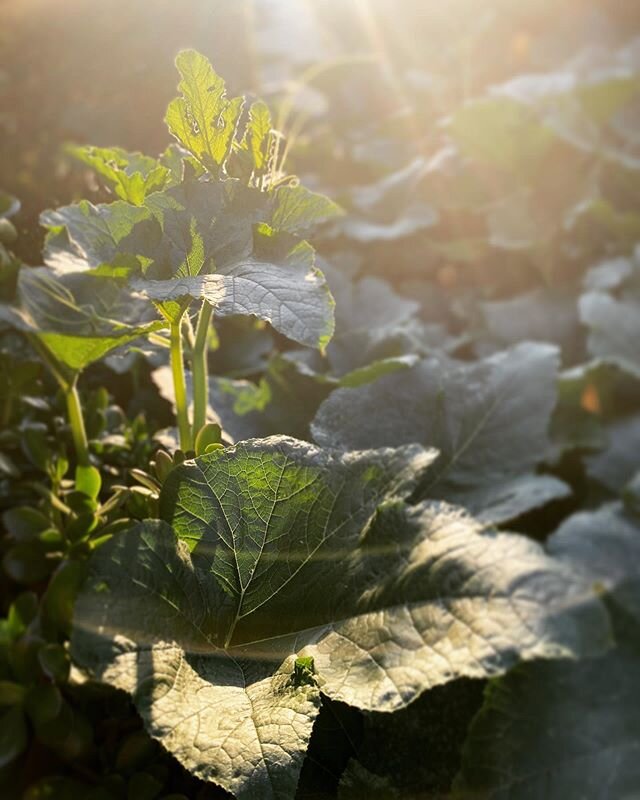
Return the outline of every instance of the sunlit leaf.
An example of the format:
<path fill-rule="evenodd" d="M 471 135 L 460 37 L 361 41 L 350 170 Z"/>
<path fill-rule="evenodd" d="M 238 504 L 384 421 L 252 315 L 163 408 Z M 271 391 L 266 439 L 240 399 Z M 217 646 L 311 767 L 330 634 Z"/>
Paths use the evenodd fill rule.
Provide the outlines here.
<path fill-rule="evenodd" d="M 520 660 L 569 656 L 601 650 L 609 636 L 608 620 L 589 587 L 524 536 L 482 534 L 480 525 L 454 508 L 439 504 L 410 507 L 403 503 L 434 456 L 417 446 L 343 455 L 282 436 L 219 450 L 175 468 L 165 481 L 160 501 L 162 521 L 150 521 L 119 534 L 95 552 L 76 607 L 72 643 L 74 659 L 97 678 L 132 693 L 149 732 L 197 776 L 218 783 L 241 798 L 292 796 L 319 703 L 319 692 L 366 710 L 391 710 L 405 706 L 424 690 L 463 675 L 479 677 L 500 674 Z M 297 657 L 312 665 L 310 681 L 294 680 Z"/>

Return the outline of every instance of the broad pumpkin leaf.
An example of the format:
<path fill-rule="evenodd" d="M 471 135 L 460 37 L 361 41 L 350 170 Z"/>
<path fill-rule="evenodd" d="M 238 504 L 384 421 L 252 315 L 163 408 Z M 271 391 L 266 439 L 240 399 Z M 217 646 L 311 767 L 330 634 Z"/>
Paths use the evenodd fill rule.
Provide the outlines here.
<path fill-rule="evenodd" d="M 49 242 L 49 262 L 69 264 L 69 248 L 80 261 L 72 266 L 128 265 L 132 288 L 160 305 L 168 316 L 180 315 L 183 307 L 174 301 L 184 298 L 207 299 L 219 315 L 252 314 L 271 323 L 276 330 L 301 344 L 322 348 L 328 343 L 333 332 L 333 300 L 322 274 L 314 266 L 314 250 L 304 242 L 293 243 L 289 236 L 254 237 L 253 225 L 267 214 L 268 199 L 263 193 L 240 187 L 229 181 L 187 180 L 177 186 L 150 195 L 142 208 L 121 202 L 100 206 L 85 203 L 46 213 L 41 219 L 57 236 Z M 59 239 L 60 229 L 65 229 L 68 242 Z"/>
<path fill-rule="evenodd" d="M 389 221 L 380 221 L 355 218 L 348 216 L 340 227 L 340 232 L 360 245 L 371 245 L 382 244 L 406 238 L 433 226 L 440 220 L 438 210 L 429 205 L 422 203 L 411 207 L 402 214 Z"/>
<path fill-rule="evenodd" d="M 522 659 L 564 657 L 600 651 L 609 639 L 608 619 L 589 586 L 523 536 L 483 533 L 477 521 L 444 504 L 405 505 L 433 454 L 418 446 L 343 454 L 279 436 L 216 451 L 175 468 L 166 480 L 160 498 L 161 520 L 145 522 L 116 536 L 95 552 L 75 609 L 72 651 L 76 662 L 96 678 L 131 693 L 150 733 L 198 777 L 215 782 L 242 798 L 292 797 L 321 693 L 365 710 L 389 711 L 406 706 L 424 690 L 463 675 L 481 677 L 500 674 Z"/>
<path fill-rule="evenodd" d="M 551 800 L 592 796 L 594 791 L 608 797 L 632 797 L 640 783 L 640 765 L 637 758 L 640 745 L 640 698 L 636 681 L 640 664 L 640 581 L 636 570 L 640 559 L 640 525 L 637 519 L 625 514 L 620 504 L 612 504 L 591 512 L 580 512 L 570 517 L 550 539 L 549 550 L 605 591 L 615 634 L 616 647 L 600 658 L 572 663 L 555 661 L 519 665 L 514 671 L 490 684 L 484 706 L 472 724 L 457 785 L 461 798 L 477 794 L 487 798 L 516 800 L 543 796 Z"/>
<path fill-rule="evenodd" d="M 19 275 L 16 305 L 0 304 L 0 319 L 21 332 L 33 335 L 46 347 L 58 362 L 77 372 L 117 348 L 164 326 L 162 322 L 154 318 L 151 309 L 119 284 L 93 275 L 91 271 L 56 274 L 52 269 L 43 268 L 23 268 Z"/>
<path fill-rule="evenodd" d="M 174 99 L 168 106 L 165 120 L 170 132 L 208 171 L 217 175 L 230 153 L 244 102 L 242 96 L 227 100 L 225 83 L 214 71 L 206 57 L 193 50 L 184 50 L 176 57 L 176 66 L 182 77 L 178 87 L 182 96 Z"/>
<path fill-rule="evenodd" d="M 313 347 L 325 348 L 331 338 L 334 326 L 333 313 L 334 302 L 323 275 L 314 265 L 314 250 L 304 241 L 292 249 L 280 264 L 248 258 L 226 266 L 219 274 L 191 275 L 164 281 L 137 280 L 132 283 L 132 288 L 159 303 L 186 297 L 208 300 L 219 317 L 239 314 L 252 315 L 270 323 L 274 329 L 295 341 Z"/>
<path fill-rule="evenodd" d="M 637 675 L 640 668 L 640 637 L 600 658 L 575 663 L 552 661 L 521 665 L 489 687 L 484 707 L 472 724 L 465 750 L 463 769 L 453 796 L 462 798 L 479 796 L 493 800 L 516 800 L 543 797 L 549 800 L 564 800 L 570 797 L 592 797 L 594 792 L 604 791 L 606 797 L 633 798 L 640 781 L 640 764 L 637 755 L 640 744 L 640 705 L 638 701 Z"/>
<path fill-rule="evenodd" d="M 397 446 L 415 441 L 437 448 L 441 455 L 428 474 L 420 490 L 421 496 L 446 500 L 466 507 L 484 520 L 495 523 L 508 521 L 529 510 L 568 493 L 567 486 L 554 477 L 534 474 L 535 467 L 547 456 L 549 445 L 547 431 L 555 402 L 558 355 L 557 349 L 549 345 L 525 343 L 473 363 L 466 363 L 430 358 L 410 369 L 355 389 L 337 389 L 321 406 L 312 425 L 313 436 L 320 445 L 332 444 L 345 449 L 361 449 L 371 446 Z"/>
<path fill-rule="evenodd" d="M 557 137 L 552 129 L 538 120 L 532 110 L 524 104 L 505 96 L 493 96 L 472 101 L 459 108 L 448 121 L 448 131 L 458 146 L 462 154 L 482 164 L 493 166 L 511 175 L 516 180 L 526 181 L 532 178 L 542 167 Z"/>
<path fill-rule="evenodd" d="M 439 211 L 421 195 L 420 189 L 429 170 L 428 165 L 423 158 L 419 157 L 399 169 L 370 184 L 354 187 L 351 191 L 351 213 L 336 227 L 340 233 L 355 241 L 364 245 L 391 242 L 410 236 L 435 225 L 439 219 Z"/>
<path fill-rule="evenodd" d="M 598 584 L 600 590 L 616 596 L 617 603 L 624 603 L 625 586 L 631 587 L 634 591 L 626 596 L 630 601 L 635 594 L 638 604 L 635 612 L 629 607 L 631 614 L 640 618 L 640 584 L 637 567 L 640 562 L 640 521 L 637 517 L 627 512 L 621 502 L 612 502 L 592 511 L 579 511 L 567 518 L 549 539 L 547 545 L 548 552 L 570 565 L 574 571 L 583 574 L 587 580 Z"/>
<path fill-rule="evenodd" d="M 602 291 L 605 292 L 617 289 L 626 283 L 633 275 L 636 267 L 635 260 L 624 257 L 616 257 L 602 260 L 588 270 L 583 279 L 583 285 L 587 291 L 598 292 Z"/>
<path fill-rule="evenodd" d="M 562 349 L 564 358 L 570 363 L 583 356 L 583 347 L 574 294 L 554 289 L 537 289 L 506 300 L 484 302 L 479 306 L 486 332 L 482 337 L 478 349 L 481 355 L 489 348 L 500 349 L 526 341 L 548 342 L 558 345 Z"/>

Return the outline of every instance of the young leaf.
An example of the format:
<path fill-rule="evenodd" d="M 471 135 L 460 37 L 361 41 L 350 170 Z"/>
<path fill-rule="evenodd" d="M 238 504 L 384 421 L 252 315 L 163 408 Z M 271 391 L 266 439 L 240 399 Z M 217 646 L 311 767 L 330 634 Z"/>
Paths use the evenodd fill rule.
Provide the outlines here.
<path fill-rule="evenodd" d="M 210 445 L 220 444 L 221 440 L 221 428 L 219 424 L 215 423 L 208 423 L 203 426 L 197 434 L 195 441 L 195 447 L 196 455 L 202 455 Z"/>
<path fill-rule="evenodd" d="M 149 732 L 200 778 L 214 781 L 240 797 L 292 797 L 319 702 L 319 692 L 363 709 L 388 711 L 405 706 L 425 689 L 463 675 L 482 677 L 499 674 L 522 659 L 559 657 L 600 651 L 609 637 L 608 619 L 587 585 L 524 537 L 482 534 L 478 523 L 446 505 L 405 506 L 404 501 L 434 456 L 417 446 L 346 454 L 275 436 L 220 450 L 175 468 L 165 482 L 160 501 L 162 521 L 150 521 L 114 537 L 91 556 L 90 574 L 76 605 L 72 649 L 75 660 L 97 678 L 132 693 Z M 296 663 L 313 664 L 313 680 L 295 681 Z"/>
<path fill-rule="evenodd" d="M 97 499 L 99 494 L 102 482 L 100 471 L 92 466 L 87 466 L 77 465 L 75 472 L 75 489 L 93 500 Z"/>
<path fill-rule="evenodd" d="M 271 150 L 271 140 L 273 133 L 271 116 L 268 106 L 262 101 L 255 101 L 249 109 L 249 120 L 245 134 L 248 148 L 251 153 L 254 167 L 259 173 L 264 172 L 268 166 Z"/>
<path fill-rule="evenodd" d="M 118 147 L 104 148 L 89 146 L 70 146 L 67 151 L 73 156 L 91 167 L 104 178 L 119 198 L 137 206 L 142 205 L 147 195 L 163 188 L 169 180 L 170 170 L 155 159 L 137 152 L 130 153 Z"/>
<path fill-rule="evenodd" d="M 193 50 L 184 50 L 176 57 L 176 65 L 182 77 L 178 87 L 183 96 L 173 100 L 168 107 L 165 120 L 171 134 L 209 171 L 217 175 L 230 153 L 244 101 L 242 97 L 227 100 L 224 81 L 214 71 L 208 60 L 202 55 Z"/>

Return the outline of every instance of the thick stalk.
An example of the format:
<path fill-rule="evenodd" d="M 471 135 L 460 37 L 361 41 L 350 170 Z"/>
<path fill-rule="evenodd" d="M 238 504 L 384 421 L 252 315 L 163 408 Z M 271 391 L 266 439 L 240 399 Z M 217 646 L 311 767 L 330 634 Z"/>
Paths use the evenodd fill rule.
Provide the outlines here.
<path fill-rule="evenodd" d="M 66 401 L 68 416 L 75 448 L 78 466 L 90 466 L 88 443 L 82 410 L 78 393 L 75 381 L 74 381 L 64 389 Z"/>
<path fill-rule="evenodd" d="M 209 331 L 213 308 L 205 299 L 199 313 L 192 356 L 193 402 L 193 441 L 206 422 L 206 416 L 208 404 L 208 351 Z"/>
<path fill-rule="evenodd" d="M 189 423 L 187 395 L 184 370 L 181 325 L 181 320 L 171 323 L 170 336 L 170 355 L 176 406 L 176 413 L 181 449 L 187 451 L 192 449 L 191 427 Z"/>

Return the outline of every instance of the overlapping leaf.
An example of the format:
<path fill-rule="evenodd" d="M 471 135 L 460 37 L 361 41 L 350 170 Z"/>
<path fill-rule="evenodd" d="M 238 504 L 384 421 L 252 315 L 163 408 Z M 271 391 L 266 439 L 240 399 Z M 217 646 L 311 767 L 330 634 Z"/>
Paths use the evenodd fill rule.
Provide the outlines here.
<path fill-rule="evenodd" d="M 314 251 L 305 242 L 297 246 L 279 263 L 248 259 L 229 265 L 222 273 L 199 275 L 192 275 L 164 281 L 142 280 L 132 282 L 132 287 L 154 301 L 165 302 L 187 296 L 208 301 L 220 317 L 237 314 L 250 314 L 270 323 L 274 328 L 299 343 L 319 347 L 325 347 L 333 333 L 333 299 L 321 272 L 314 267 Z"/>
<path fill-rule="evenodd" d="M 271 323 L 278 331 L 302 344 L 323 348 L 333 333 L 333 300 L 321 273 L 313 266 L 313 250 L 294 236 L 342 212 L 327 198 L 297 185 L 274 186 L 257 178 L 267 170 L 273 138 L 269 113 L 263 103 L 253 103 L 242 140 L 236 133 L 244 99 L 227 100 L 224 83 L 204 57 L 194 51 L 182 51 L 175 61 L 182 77 L 179 87 L 182 95 L 171 103 L 166 116 L 170 131 L 201 165 L 186 157 L 182 182 L 176 183 L 175 170 L 155 159 L 117 149 L 77 148 L 73 151 L 108 180 L 123 200 L 95 206 L 85 201 L 42 214 L 41 221 L 47 230 L 46 262 L 60 270 L 75 271 L 98 267 L 102 275 L 133 278 L 135 290 L 153 300 L 168 319 L 179 319 L 191 299 L 208 300 L 219 315 L 252 314 Z M 252 170 L 245 184 L 228 176 L 224 167 L 235 146 L 237 155 L 251 154 Z"/>
<path fill-rule="evenodd" d="M 538 545 L 519 536 L 483 534 L 478 523 L 447 505 L 406 506 L 404 501 L 434 456 L 418 446 L 343 454 L 282 437 L 252 441 L 187 462 L 172 472 L 161 493 L 161 522 L 150 522 L 118 535 L 96 552 L 76 607 L 72 648 L 76 661 L 100 679 L 131 692 L 150 732 L 197 776 L 216 782 L 243 798 L 292 797 L 321 692 L 363 709 L 392 710 L 404 706 L 426 689 L 460 676 L 498 675 L 522 659 L 571 656 L 603 648 L 609 636 L 608 621 L 586 582 L 543 553 Z M 301 678 L 296 667 L 296 658 L 313 658 L 313 670 Z"/>
<path fill-rule="evenodd" d="M 146 305 L 121 286 L 87 272 L 60 274 L 44 267 L 40 268 L 23 268 L 19 275 L 16 304 L 0 304 L 0 319 L 16 329 L 33 336 L 44 345 L 57 361 L 75 372 L 83 369 L 119 346 L 126 344 L 164 326 Z"/>
<path fill-rule="evenodd" d="M 617 646 L 601 658 L 574 663 L 552 662 L 522 665 L 490 686 L 484 705 L 471 727 L 458 787 L 463 798 L 473 791 L 489 798 L 529 798 L 543 795 L 551 799 L 583 796 L 632 797 L 640 779 L 640 769 L 637 756 L 640 745 L 640 701 L 636 678 L 640 664 L 640 583 L 636 567 L 640 560 L 640 524 L 616 503 L 591 512 L 580 512 L 569 518 L 551 538 L 548 549 L 606 592 Z"/>
<path fill-rule="evenodd" d="M 331 443 L 346 449 L 360 449 L 376 445 L 395 446 L 415 441 L 437 448 L 441 454 L 421 487 L 421 496 L 444 499 L 465 506 L 483 519 L 493 522 L 507 521 L 530 509 L 567 494 L 568 488 L 558 479 L 532 473 L 548 452 L 547 431 L 556 396 L 557 349 L 541 344 L 523 344 L 471 364 L 428 358 L 412 369 L 359 388 L 336 390 L 322 405 L 312 426 L 315 440 L 324 445 Z"/>

